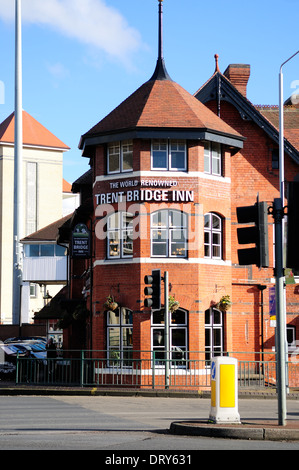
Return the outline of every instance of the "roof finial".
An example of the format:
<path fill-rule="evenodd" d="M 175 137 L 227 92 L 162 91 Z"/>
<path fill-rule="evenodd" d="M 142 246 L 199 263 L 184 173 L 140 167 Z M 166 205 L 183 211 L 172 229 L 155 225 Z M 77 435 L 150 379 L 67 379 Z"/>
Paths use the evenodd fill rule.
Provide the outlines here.
<path fill-rule="evenodd" d="M 163 59 L 163 9 L 162 4 L 163 0 L 158 0 L 159 2 L 159 34 L 158 53 L 158 58 Z"/>
<path fill-rule="evenodd" d="M 163 0 L 158 0 L 159 4 L 159 25 L 158 46 L 158 58 L 156 68 L 151 80 L 171 80 L 166 69 L 163 56 L 163 8 L 162 6 Z"/>
<path fill-rule="evenodd" d="M 218 64 L 218 61 L 219 55 L 217 54 L 214 55 L 215 61 L 215 72 L 213 73 L 220 72 Z"/>

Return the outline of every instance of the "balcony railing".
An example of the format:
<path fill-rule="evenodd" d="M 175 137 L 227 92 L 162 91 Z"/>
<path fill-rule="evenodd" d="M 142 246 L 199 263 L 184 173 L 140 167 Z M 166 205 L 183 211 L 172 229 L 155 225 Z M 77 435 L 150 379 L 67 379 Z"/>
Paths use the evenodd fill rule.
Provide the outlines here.
<path fill-rule="evenodd" d="M 29 282 L 42 281 L 55 282 L 62 281 L 62 282 L 67 280 L 67 256 L 54 256 L 52 257 L 25 257 L 23 261 L 23 280 Z"/>

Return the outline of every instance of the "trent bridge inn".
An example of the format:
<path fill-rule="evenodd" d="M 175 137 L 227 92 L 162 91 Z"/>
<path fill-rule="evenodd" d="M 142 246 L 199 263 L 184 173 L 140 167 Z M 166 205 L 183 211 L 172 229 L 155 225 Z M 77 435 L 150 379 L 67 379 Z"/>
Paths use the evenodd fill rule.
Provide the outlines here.
<path fill-rule="evenodd" d="M 159 368 L 161 383 L 167 348 L 169 344 L 172 381 L 176 376 L 176 386 L 206 386 L 201 382 L 188 382 L 185 378 L 204 377 L 212 356 L 228 353 L 248 362 L 253 374 L 265 374 L 265 361 L 273 364 L 275 353 L 275 304 L 272 293 L 275 288 L 273 249 L 273 218 L 268 215 L 269 266 L 239 265 L 236 207 L 255 204 L 257 198 L 270 204 L 279 194 L 279 171 L 277 167 L 278 133 L 275 109 L 255 107 L 246 96 L 251 67 L 243 64 L 231 64 L 222 74 L 216 56 L 215 69 L 209 79 L 192 95 L 175 82 L 168 74 L 162 52 L 162 1 L 159 1 L 159 43 L 157 64 L 152 77 L 82 136 L 79 144 L 83 158 L 89 158 L 90 171 L 75 183 L 76 191 L 81 193 L 81 205 L 59 230 L 58 243 L 71 246 L 72 234 L 77 224 L 85 224 L 91 239 L 91 252 L 87 258 L 71 256 L 68 289 L 58 309 L 64 337 L 64 349 L 85 349 L 95 362 L 93 383 L 113 383 L 113 370 L 122 371 L 122 383 L 149 386 L 158 377 L 151 372 Z M 299 290 L 295 271 L 291 274 L 285 290 L 289 352 L 294 351 L 298 337 Z M 286 127 L 285 152 L 285 173 L 287 181 L 293 181 L 299 171 L 298 125 L 294 124 L 289 134 Z M 145 277 L 154 270 L 160 270 L 162 277 L 167 273 L 169 282 L 161 282 L 162 306 L 157 311 L 145 306 Z M 164 288 L 175 308 L 170 308 L 167 329 L 164 314 Z M 298 122 L 298 106 L 289 106 L 286 111 L 293 123 Z M 275 384 L 275 365 L 265 378 L 269 384 Z M 296 379 L 295 363 L 289 369 L 291 385 Z M 84 314 L 80 319 L 74 314 L 80 307 Z"/>

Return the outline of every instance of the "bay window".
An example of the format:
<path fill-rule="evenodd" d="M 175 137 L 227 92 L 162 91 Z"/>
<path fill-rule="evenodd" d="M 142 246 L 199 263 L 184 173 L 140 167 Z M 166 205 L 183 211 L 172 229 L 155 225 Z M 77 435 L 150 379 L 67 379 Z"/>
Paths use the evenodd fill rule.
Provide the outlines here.
<path fill-rule="evenodd" d="M 170 354 L 171 366 L 175 367 L 178 366 L 186 366 L 187 352 L 188 324 L 187 326 L 187 310 L 179 309 L 169 313 L 170 317 L 169 326 L 169 334 Z M 165 342 L 165 334 L 164 309 L 152 312 L 152 348 L 156 365 L 164 366 L 166 357 Z"/>
<path fill-rule="evenodd" d="M 186 161 L 186 142 L 183 140 L 154 139 L 152 142 L 152 153 L 151 168 L 154 170 L 160 170 L 185 171 L 187 166 Z"/>
<path fill-rule="evenodd" d="M 222 176 L 222 153 L 221 144 L 213 142 L 205 142 L 204 147 L 204 172 L 210 174 L 218 176 Z"/>
<path fill-rule="evenodd" d="M 221 218 L 217 214 L 211 213 L 207 213 L 204 217 L 204 256 L 207 258 L 218 259 L 222 259 L 222 222 Z"/>
<path fill-rule="evenodd" d="M 107 338 L 109 366 L 132 366 L 133 337 L 133 318 L 132 311 L 126 308 L 119 307 L 114 311 L 111 310 L 107 311 Z"/>
<path fill-rule="evenodd" d="M 174 257 L 185 258 L 187 255 L 187 215 L 177 210 L 169 210 L 165 209 L 154 213 L 151 216 L 151 253 L 152 257 Z"/>
<path fill-rule="evenodd" d="M 128 258 L 133 256 L 133 215 L 129 213 L 125 212 L 116 212 L 109 216 L 107 222 L 107 255 L 108 259 Z"/>
<path fill-rule="evenodd" d="M 133 145 L 132 141 L 124 141 L 112 143 L 108 145 L 107 156 L 107 173 L 110 174 L 117 173 L 128 172 L 133 170 Z"/>

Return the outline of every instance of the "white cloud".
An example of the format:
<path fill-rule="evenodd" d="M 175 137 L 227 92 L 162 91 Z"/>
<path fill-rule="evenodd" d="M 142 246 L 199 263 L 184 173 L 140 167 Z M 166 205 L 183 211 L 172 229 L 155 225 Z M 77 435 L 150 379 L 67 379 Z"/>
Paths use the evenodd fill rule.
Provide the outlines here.
<path fill-rule="evenodd" d="M 48 70 L 53 77 L 60 80 L 61 79 L 63 79 L 69 76 L 69 72 L 67 68 L 62 64 L 58 62 L 53 64 L 48 64 L 46 65 Z"/>
<path fill-rule="evenodd" d="M 22 18 L 23 22 L 35 24 L 45 25 L 68 37 L 76 39 L 82 43 L 103 51 L 109 56 L 125 63 L 130 59 L 131 55 L 142 47 L 142 42 L 140 34 L 137 30 L 131 27 L 123 16 L 114 8 L 107 6 L 105 0 L 22 0 Z M 0 0 L 0 18 L 6 21 L 10 21 L 14 19 L 14 8 L 15 0 Z"/>

